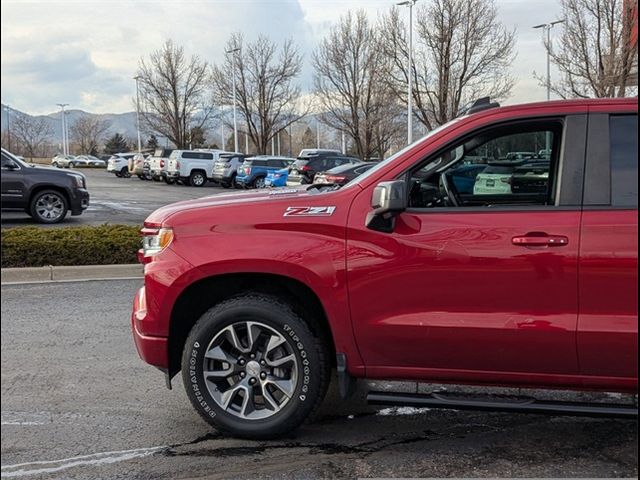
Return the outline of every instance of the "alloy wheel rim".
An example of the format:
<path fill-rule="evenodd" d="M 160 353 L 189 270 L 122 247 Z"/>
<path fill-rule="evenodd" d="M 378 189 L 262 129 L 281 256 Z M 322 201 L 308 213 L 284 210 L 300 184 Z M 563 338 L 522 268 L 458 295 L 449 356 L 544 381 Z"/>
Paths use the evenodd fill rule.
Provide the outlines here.
<path fill-rule="evenodd" d="M 265 186 L 265 182 L 264 179 L 260 178 L 256 180 L 256 188 L 263 188 Z"/>
<path fill-rule="evenodd" d="M 54 220 L 59 218 L 62 214 L 64 210 L 64 204 L 62 200 L 59 196 L 52 194 L 47 194 L 42 196 L 37 200 L 35 209 L 38 216 L 41 218 L 48 220 Z"/>
<path fill-rule="evenodd" d="M 210 342 L 205 352 L 203 363 L 203 376 L 208 391 L 213 399 L 221 409 L 230 414 L 245 420 L 265 419 L 278 413 L 289 403 L 295 391 L 299 376 L 299 364 L 293 348 L 287 341 L 284 336 L 268 325 L 254 321 L 243 321 L 229 325 L 219 332 Z"/>
<path fill-rule="evenodd" d="M 203 184 L 204 182 L 202 175 L 197 174 L 199 175 L 195 175 L 193 180 L 194 184 L 199 186 Z"/>

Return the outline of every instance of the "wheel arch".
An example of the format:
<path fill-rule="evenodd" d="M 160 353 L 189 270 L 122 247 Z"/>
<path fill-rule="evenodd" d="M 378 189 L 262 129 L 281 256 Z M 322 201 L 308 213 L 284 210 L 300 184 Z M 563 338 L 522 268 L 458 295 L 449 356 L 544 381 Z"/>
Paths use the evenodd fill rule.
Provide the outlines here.
<path fill-rule="evenodd" d="M 27 205 L 25 207 L 27 211 L 30 211 L 32 201 L 37 194 L 41 192 L 46 190 L 50 190 L 55 191 L 63 195 L 67 203 L 67 208 L 71 210 L 71 199 L 68 190 L 64 187 L 58 185 L 44 184 L 39 184 L 32 187 L 29 193 Z"/>
<path fill-rule="evenodd" d="M 279 274 L 267 273 L 250 273 L 242 272 L 216 275 L 203 278 L 191 284 L 182 291 L 174 303 L 169 320 L 168 373 L 171 378 L 179 372 L 183 347 L 189 333 L 201 315 L 220 302 L 244 292 L 259 293 L 278 297 L 287 301 L 300 316 L 306 321 L 314 335 L 318 336 L 330 349 L 330 358 L 335 359 L 335 347 L 332 329 L 326 310 L 319 296 L 308 285 L 294 278 Z"/>

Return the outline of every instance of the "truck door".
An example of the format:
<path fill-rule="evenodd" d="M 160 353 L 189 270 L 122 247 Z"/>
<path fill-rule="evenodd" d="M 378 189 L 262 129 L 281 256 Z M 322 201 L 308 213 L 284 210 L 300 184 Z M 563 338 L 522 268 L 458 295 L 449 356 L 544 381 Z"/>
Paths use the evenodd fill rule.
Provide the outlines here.
<path fill-rule="evenodd" d="M 400 376 L 457 379 L 467 379 L 488 374 L 494 382 L 514 374 L 578 374 L 576 349 L 579 228 L 581 211 L 580 198 L 586 128 L 586 114 L 564 117 L 506 122 L 472 132 L 423 158 L 402 176 L 409 188 L 409 208 L 397 217 L 394 230 L 389 234 L 365 228 L 365 215 L 370 209 L 371 191 L 364 190 L 353 205 L 349 220 L 347 258 L 351 311 L 358 347 L 371 377 Z M 483 183 L 479 193 L 456 184 L 454 172 L 462 165 L 481 165 L 475 181 Z M 519 188 L 514 192 L 511 186 L 517 176 Z M 512 152 L 529 152 L 517 159 Z"/>
<path fill-rule="evenodd" d="M 637 377 L 638 339 L 638 121 L 637 111 L 626 114 L 611 114 L 598 113 L 590 115 L 587 160 L 585 176 L 584 208 L 581 231 L 579 295 L 580 305 L 578 336 L 578 350 L 582 374 L 609 377 Z"/>

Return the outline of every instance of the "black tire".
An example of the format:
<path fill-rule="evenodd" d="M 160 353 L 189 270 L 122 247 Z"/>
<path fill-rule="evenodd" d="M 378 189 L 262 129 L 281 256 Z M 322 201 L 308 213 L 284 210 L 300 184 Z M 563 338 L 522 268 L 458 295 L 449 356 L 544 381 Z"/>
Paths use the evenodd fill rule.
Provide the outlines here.
<path fill-rule="evenodd" d="M 38 192 L 34 195 L 29 204 L 29 213 L 32 218 L 40 223 L 49 224 L 53 224 L 61 222 L 66 216 L 68 212 L 68 203 L 66 197 L 61 193 L 55 190 L 45 190 Z M 54 218 L 47 218 L 45 213 L 39 210 L 38 203 L 41 199 L 45 200 L 48 195 L 54 202 L 61 205 L 61 213 Z"/>
<path fill-rule="evenodd" d="M 165 177 L 164 176 L 164 180 L 167 185 L 171 185 L 176 183 L 174 179 L 173 178 Z"/>
<path fill-rule="evenodd" d="M 120 176 L 123 178 L 129 178 L 131 177 L 131 173 L 129 171 L 128 167 L 123 167 L 120 172 Z"/>
<path fill-rule="evenodd" d="M 252 184 L 252 187 L 255 188 L 265 188 L 265 177 L 263 176 L 259 176 L 255 178 Z"/>
<path fill-rule="evenodd" d="M 221 182 L 222 187 L 226 189 L 232 188 L 236 183 L 235 180 L 237 175 L 233 174 L 230 179 L 229 182 Z"/>
<path fill-rule="evenodd" d="M 242 438 L 265 439 L 277 437 L 295 429 L 313 413 L 323 400 L 330 378 L 330 362 L 326 345 L 313 335 L 304 320 L 286 303 L 275 297 L 254 293 L 247 293 L 222 302 L 203 314 L 191 331 L 184 346 L 182 360 L 182 371 L 185 388 L 192 405 L 205 420 L 218 429 Z M 220 331 L 233 324 L 248 319 L 266 325 L 285 338 L 287 346 L 296 358 L 300 371 L 292 395 L 279 411 L 266 418 L 258 419 L 241 418 L 222 408 L 211 396 L 204 378 L 204 358 L 208 345 Z"/>
<path fill-rule="evenodd" d="M 189 177 L 189 185 L 196 187 L 201 187 L 205 185 L 207 181 L 207 178 L 205 173 L 199 170 L 195 170 L 197 171 L 193 171 Z"/>
<path fill-rule="evenodd" d="M 144 175 L 140 174 L 138 174 L 137 177 L 141 180 L 147 180 L 147 179 Z"/>
<path fill-rule="evenodd" d="M 58 162 L 53 162 L 52 165 L 53 167 L 60 168 L 60 164 L 59 166 Z"/>
<path fill-rule="evenodd" d="M 121 178 L 122 177 L 121 172 L 114 172 L 114 175 L 119 178 Z"/>

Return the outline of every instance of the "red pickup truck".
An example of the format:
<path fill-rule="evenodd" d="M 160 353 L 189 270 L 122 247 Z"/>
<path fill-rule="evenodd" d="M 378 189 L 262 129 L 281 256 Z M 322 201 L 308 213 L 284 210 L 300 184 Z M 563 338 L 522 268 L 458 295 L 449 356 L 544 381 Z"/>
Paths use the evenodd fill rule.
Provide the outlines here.
<path fill-rule="evenodd" d="M 424 382 L 637 393 L 638 315 L 638 281 L 637 98 L 623 99 L 560 101 L 502 107 L 484 100 L 476 103 L 469 113 L 437 129 L 339 189 L 311 187 L 220 195 L 168 205 L 151 214 L 144 224 L 140 259 L 145 265 L 145 281 L 135 298 L 132 319 L 133 335 L 141 358 L 166 372 L 167 382 L 181 370 L 186 391 L 195 408 L 213 426 L 239 436 L 265 438 L 293 430 L 319 405 L 325 393 L 332 368 L 336 368 L 341 389 L 346 396 L 355 379 L 407 379 Z M 547 403 L 528 398 L 479 399 L 435 394 L 423 396 L 373 392 L 369 400 L 383 404 L 581 414 L 637 415 L 637 406 Z"/>

